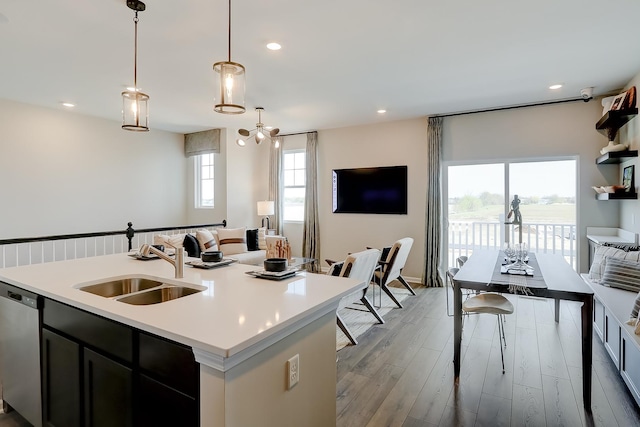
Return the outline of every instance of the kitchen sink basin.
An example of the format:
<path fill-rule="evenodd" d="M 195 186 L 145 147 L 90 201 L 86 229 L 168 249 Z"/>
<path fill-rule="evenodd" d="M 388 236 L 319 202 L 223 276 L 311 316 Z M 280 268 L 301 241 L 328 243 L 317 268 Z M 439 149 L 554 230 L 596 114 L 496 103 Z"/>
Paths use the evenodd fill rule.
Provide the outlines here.
<path fill-rule="evenodd" d="M 163 282 L 158 281 L 146 278 L 132 277 L 134 278 L 124 278 L 82 287 L 78 289 L 87 292 L 109 298 L 123 295 L 145 290 L 157 287 L 163 285 Z"/>
<path fill-rule="evenodd" d="M 122 297 L 117 299 L 118 301 L 134 305 L 149 305 L 169 301 L 200 292 L 202 290 L 180 286 L 167 286 L 162 288 L 153 289 Z"/>

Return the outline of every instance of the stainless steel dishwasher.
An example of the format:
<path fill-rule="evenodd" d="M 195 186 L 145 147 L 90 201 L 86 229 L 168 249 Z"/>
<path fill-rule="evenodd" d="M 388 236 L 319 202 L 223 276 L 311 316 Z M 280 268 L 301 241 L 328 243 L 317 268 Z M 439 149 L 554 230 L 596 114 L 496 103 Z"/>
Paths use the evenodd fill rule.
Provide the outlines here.
<path fill-rule="evenodd" d="M 40 352 L 40 313 L 42 306 L 42 298 L 36 294 L 15 287 L 0 281 L 0 381 L 2 381 L 2 397 L 4 406 L 8 405 L 15 410 L 35 427 L 42 427 L 42 422 Z"/>

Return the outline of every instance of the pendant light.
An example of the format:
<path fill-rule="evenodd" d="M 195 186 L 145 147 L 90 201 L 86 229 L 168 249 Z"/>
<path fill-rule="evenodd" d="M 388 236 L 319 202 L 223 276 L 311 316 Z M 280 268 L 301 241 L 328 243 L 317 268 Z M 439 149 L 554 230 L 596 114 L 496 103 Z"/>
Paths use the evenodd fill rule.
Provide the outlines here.
<path fill-rule="evenodd" d="M 134 84 L 132 88 L 128 88 L 122 94 L 123 101 L 122 118 L 122 128 L 131 131 L 149 131 L 148 122 L 148 104 L 149 96 L 141 92 L 137 86 L 137 46 L 138 34 L 137 30 L 138 20 L 138 12 L 144 11 L 146 7 L 142 1 L 136 0 L 126 0 L 127 6 L 135 12 L 134 23 L 135 32 L 134 53 Z"/>
<path fill-rule="evenodd" d="M 245 69 L 243 65 L 231 61 L 231 0 L 229 0 L 228 40 L 228 61 L 219 62 L 213 63 L 213 69 L 215 73 L 215 86 L 217 91 L 216 102 L 214 109 L 216 112 L 226 114 L 241 114 L 245 112 L 244 100 L 245 94 Z"/>

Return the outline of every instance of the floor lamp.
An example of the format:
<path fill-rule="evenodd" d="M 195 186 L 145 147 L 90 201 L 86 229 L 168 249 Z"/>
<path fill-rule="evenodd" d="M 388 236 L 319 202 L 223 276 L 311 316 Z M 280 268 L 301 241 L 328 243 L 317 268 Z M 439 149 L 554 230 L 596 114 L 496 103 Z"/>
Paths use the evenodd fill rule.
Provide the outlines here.
<path fill-rule="evenodd" d="M 266 221 L 266 229 L 269 230 L 270 228 L 270 220 L 269 215 L 273 215 L 275 211 L 274 201 L 257 201 L 257 212 L 259 216 L 263 216 L 262 223 L 262 227 L 265 227 L 265 219 Z"/>

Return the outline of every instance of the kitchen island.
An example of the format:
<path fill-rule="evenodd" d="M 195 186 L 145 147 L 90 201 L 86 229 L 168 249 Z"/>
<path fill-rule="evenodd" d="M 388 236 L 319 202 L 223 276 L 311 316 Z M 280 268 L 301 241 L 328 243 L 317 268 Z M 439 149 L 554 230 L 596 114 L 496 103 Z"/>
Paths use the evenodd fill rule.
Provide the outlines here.
<path fill-rule="evenodd" d="M 199 420 L 201 426 L 315 426 L 334 425 L 336 417 L 335 394 L 336 388 L 335 313 L 340 299 L 364 285 L 358 280 L 305 273 L 280 281 L 263 280 L 244 274 L 257 267 L 238 264 L 207 270 L 185 266 L 183 279 L 174 279 L 174 267 L 163 260 L 140 261 L 123 254 L 9 268 L 0 270 L 0 280 L 58 303 L 96 315 L 191 348 L 199 367 Z M 85 292 L 78 288 L 131 275 L 204 290 L 178 299 L 151 305 L 133 305 Z M 288 361 L 298 355 L 299 382 L 288 388 Z M 161 412 L 172 408 L 157 408 Z"/>

